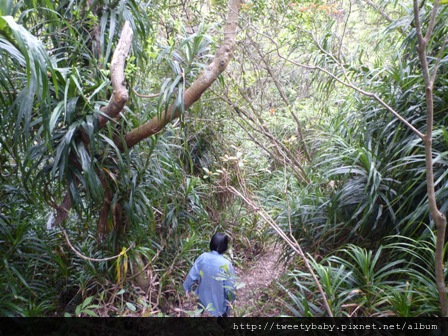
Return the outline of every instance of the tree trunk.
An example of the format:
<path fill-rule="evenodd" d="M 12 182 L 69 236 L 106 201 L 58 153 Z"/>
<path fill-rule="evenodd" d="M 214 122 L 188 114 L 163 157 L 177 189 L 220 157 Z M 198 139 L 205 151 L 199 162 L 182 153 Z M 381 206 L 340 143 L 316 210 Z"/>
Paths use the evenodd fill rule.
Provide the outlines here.
<path fill-rule="evenodd" d="M 184 106 L 186 111 L 192 104 L 199 100 L 201 96 L 212 84 L 226 68 L 232 58 L 236 43 L 236 34 L 238 26 L 238 17 L 242 2 L 241 0 L 231 0 L 229 6 L 229 10 L 226 22 L 223 43 L 217 51 L 212 61 L 202 73 L 184 93 Z M 120 150 L 132 147 L 141 141 L 159 132 L 171 121 L 179 117 L 179 110 L 175 110 L 172 104 L 162 115 L 157 116 L 140 126 L 126 134 L 124 138 L 118 137 L 114 139 L 116 144 Z"/>
<path fill-rule="evenodd" d="M 435 1 L 431 16 L 425 36 L 423 36 L 420 18 L 418 0 L 414 0 L 414 18 L 417 38 L 418 40 L 418 53 L 422 69 L 425 86 L 425 98 L 427 107 L 426 116 L 426 134 L 423 138 L 425 149 L 427 190 L 430 214 L 435 224 L 436 232 L 435 265 L 436 281 L 441 307 L 442 316 L 446 317 L 448 314 L 448 307 L 444 275 L 444 254 L 445 234 L 447 222 L 445 215 L 441 213 L 437 205 L 435 193 L 434 173 L 433 168 L 432 147 L 434 116 L 434 107 L 433 94 L 434 82 L 437 74 L 437 70 L 442 52 L 439 55 L 439 59 L 435 60 L 432 76 L 430 73 L 426 48 L 431 37 L 435 22 L 436 17 L 438 13 L 439 1 Z M 441 48 L 443 50 L 446 44 Z"/>
<path fill-rule="evenodd" d="M 196 102 L 226 68 L 232 58 L 235 47 L 239 13 L 243 0 L 230 0 L 229 10 L 224 31 L 224 38 L 212 61 L 208 66 L 184 93 L 184 105 L 186 110 L 195 102 Z M 102 128 L 110 121 L 118 118 L 129 98 L 128 92 L 125 81 L 125 64 L 132 42 L 133 32 L 127 20 L 123 27 L 119 41 L 113 55 L 110 68 L 113 92 L 108 105 L 102 108 L 102 114 L 98 116 L 98 129 Z M 131 147 L 150 136 L 159 132 L 171 121 L 179 117 L 179 111 L 174 109 L 172 104 L 163 115 L 154 118 L 125 135 L 123 142 L 121 136 L 114 139 L 117 146 L 120 150 Z M 99 239 L 108 232 L 108 222 L 112 213 L 111 204 L 113 193 L 106 181 L 102 181 L 105 192 L 105 197 L 99 217 L 97 230 Z M 71 206 L 71 199 L 68 192 L 62 203 L 58 208 L 55 222 L 60 225 L 68 216 Z M 117 210 L 113 214 L 115 220 L 121 221 L 121 210 Z M 82 140 L 88 145 L 89 139 L 82 131 Z"/>
<path fill-rule="evenodd" d="M 111 212 L 111 205 L 113 198 L 113 193 L 109 186 L 107 182 L 106 177 L 104 177 L 101 182 L 104 190 L 104 199 L 101 211 L 99 217 L 97 225 L 97 239 L 102 240 L 109 232 L 109 220 Z"/>

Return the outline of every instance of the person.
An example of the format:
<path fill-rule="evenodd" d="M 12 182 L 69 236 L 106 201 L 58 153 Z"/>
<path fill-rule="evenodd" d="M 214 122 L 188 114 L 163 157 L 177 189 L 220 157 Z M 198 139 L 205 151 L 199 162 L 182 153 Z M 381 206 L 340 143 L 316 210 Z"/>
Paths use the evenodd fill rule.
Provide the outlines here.
<path fill-rule="evenodd" d="M 227 250 L 229 240 L 228 236 L 222 233 L 215 233 L 211 239 L 210 244 L 210 252 L 205 252 L 198 257 L 189 272 L 183 284 L 185 290 L 187 295 L 193 290 L 193 285 L 198 284 L 196 291 L 195 291 L 199 298 L 199 303 L 202 309 L 204 309 L 211 315 L 217 317 L 227 317 L 230 312 L 230 308 L 229 303 L 235 301 L 235 272 L 231 262 L 222 255 Z"/>

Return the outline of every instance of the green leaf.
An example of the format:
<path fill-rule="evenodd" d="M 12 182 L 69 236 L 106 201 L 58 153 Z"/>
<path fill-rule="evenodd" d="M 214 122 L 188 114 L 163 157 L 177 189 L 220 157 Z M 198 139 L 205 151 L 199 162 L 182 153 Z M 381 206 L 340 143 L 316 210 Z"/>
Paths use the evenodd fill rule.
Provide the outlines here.
<path fill-rule="evenodd" d="M 11 11 L 13 0 L 4 0 L 0 1 L 0 16 L 12 15 Z"/>
<path fill-rule="evenodd" d="M 98 315 L 94 312 L 90 310 L 83 310 L 82 313 L 83 313 L 90 316 L 94 317 L 98 317 Z"/>
<path fill-rule="evenodd" d="M 11 16 L 0 16 L 0 36 L 3 36 L 9 43 L 0 43 L 0 49 L 9 53 L 18 60 L 17 51 L 22 54 L 26 64 L 26 85 L 17 97 L 13 106 L 18 110 L 17 116 L 16 129 L 18 130 L 21 121 L 24 121 L 26 135 L 30 132 L 30 125 L 34 103 L 36 97 L 41 103 L 45 101 L 49 95 L 49 73 L 53 79 L 56 94 L 58 89 L 57 77 L 49 57 L 43 45 L 40 41 L 21 25 L 18 25 Z M 49 120 L 48 110 L 44 108 L 42 111 L 42 116 L 43 120 Z M 10 48 L 12 43 L 16 48 Z M 44 125 L 45 130 L 48 130 L 47 125 Z"/>
<path fill-rule="evenodd" d="M 136 310 L 136 307 L 131 303 L 130 302 L 126 302 L 126 305 L 130 311 L 131 310 L 133 312 L 137 311 Z"/>
<path fill-rule="evenodd" d="M 92 301 L 94 297 L 92 296 L 88 297 L 87 297 L 82 304 L 83 309 L 84 308 L 88 306 Z"/>
<path fill-rule="evenodd" d="M 51 115 L 49 123 L 49 133 L 52 133 L 59 118 L 63 110 L 64 102 L 62 101 L 58 103 L 58 104 L 53 111 L 53 112 Z"/>

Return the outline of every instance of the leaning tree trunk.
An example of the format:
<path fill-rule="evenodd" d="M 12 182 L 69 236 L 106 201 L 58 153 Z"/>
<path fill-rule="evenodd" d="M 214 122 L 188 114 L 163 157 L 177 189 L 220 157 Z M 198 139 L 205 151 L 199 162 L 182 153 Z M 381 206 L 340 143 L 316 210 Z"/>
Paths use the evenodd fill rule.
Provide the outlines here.
<path fill-rule="evenodd" d="M 238 25 L 238 19 L 242 1 L 240 0 L 231 0 L 229 6 L 229 10 L 224 31 L 224 36 L 222 44 L 218 49 L 212 61 L 208 66 L 184 93 L 183 97 L 185 110 L 189 108 L 192 104 L 199 100 L 202 95 L 226 68 L 232 58 L 236 45 L 236 37 Z M 124 29 L 115 53 L 118 57 L 116 64 L 112 60 L 111 67 L 111 73 L 114 90 L 111 101 L 104 112 L 107 117 L 100 116 L 99 123 L 100 127 L 104 126 L 110 119 L 116 118 L 123 108 L 128 98 L 128 93 L 124 84 L 124 60 L 130 47 L 121 46 L 127 44 L 131 44 L 132 34 L 129 38 Z M 159 132 L 170 122 L 179 117 L 179 110 L 174 108 L 174 103 L 165 112 L 153 118 L 142 125 L 131 131 L 123 137 L 117 136 L 114 140 L 118 148 L 122 151 L 126 148 L 130 148 L 150 136 Z M 106 235 L 108 219 L 111 214 L 111 205 L 110 200 L 106 197 L 104 201 L 98 224 L 98 232 Z"/>
<path fill-rule="evenodd" d="M 226 68 L 232 58 L 236 45 L 236 37 L 238 25 L 238 20 L 240 9 L 242 4 L 242 0 L 230 0 L 223 41 L 220 47 L 218 48 L 212 61 L 208 66 L 184 93 L 184 106 L 186 110 L 194 103 L 199 100 L 202 95 Z M 131 46 L 133 35 L 129 22 L 126 22 L 123 27 L 120 39 L 114 52 L 110 67 L 113 92 L 108 105 L 102 109 L 102 113 L 98 118 L 98 127 L 102 129 L 109 121 L 118 119 L 129 98 L 129 96 L 125 81 L 125 63 Z M 179 117 L 179 111 L 175 109 L 173 103 L 165 113 L 152 119 L 121 137 L 118 137 L 114 140 L 118 148 L 122 151 L 133 146 L 154 134 L 158 133 L 171 121 Z M 111 206 L 110 191 L 108 189 L 101 211 L 97 231 L 102 235 L 106 234 L 108 230 L 107 227 L 108 219 L 111 214 Z M 68 216 L 71 204 L 68 192 L 63 202 L 59 207 L 55 220 L 56 225 L 62 223 Z M 88 137 L 82 134 L 82 140 L 88 144 Z"/>
<path fill-rule="evenodd" d="M 230 1 L 223 42 L 216 52 L 212 61 L 208 66 L 184 93 L 184 106 L 186 110 L 194 103 L 199 100 L 201 96 L 212 84 L 226 68 L 232 58 L 236 43 L 236 36 L 238 25 L 238 17 L 242 2 L 241 0 Z M 159 132 L 171 121 L 179 117 L 179 110 L 174 108 L 174 104 L 169 107 L 165 113 L 157 116 L 140 126 L 125 135 L 124 139 L 118 136 L 115 140 L 116 145 L 123 151 L 125 147 L 130 148 L 150 136 Z"/>

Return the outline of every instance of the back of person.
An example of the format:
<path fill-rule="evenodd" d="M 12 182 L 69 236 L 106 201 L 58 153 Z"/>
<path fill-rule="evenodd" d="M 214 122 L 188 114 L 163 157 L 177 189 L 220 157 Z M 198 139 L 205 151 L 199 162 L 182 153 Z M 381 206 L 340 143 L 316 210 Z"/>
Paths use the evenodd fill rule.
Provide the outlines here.
<path fill-rule="evenodd" d="M 197 293 L 199 296 L 200 304 L 205 307 L 212 305 L 211 308 L 222 314 L 226 312 L 227 302 L 233 299 L 226 294 L 231 292 L 229 288 L 225 288 L 231 286 L 230 279 L 230 271 L 231 263 L 221 255 L 214 251 L 203 253 L 198 259 L 198 267 L 200 271 L 200 281 L 198 286 Z M 211 309 L 210 313 L 215 316 L 214 311 Z"/>
<path fill-rule="evenodd" d="M 212 237 L 211 247 L 211 251 L 201 254 L 196 260 L 193 266 L 188 274 L 184 283 L 184 288 L 187 293 L 192 290 L 194 284 L 199 283 L 196 292 L 199 297 L 199 303 L 211 316 L 227 316 L 230 311 L 229 303 L 235 299 L 234 289 L 235 273 L 231 262 L 225 258 L 222 254 L 227 248 L 227 237 L 225 241 L 225 248 L 221 247 L 215 247 Z M 219 240 L 222 236 L 214 237 L 214 238 Z"/>

